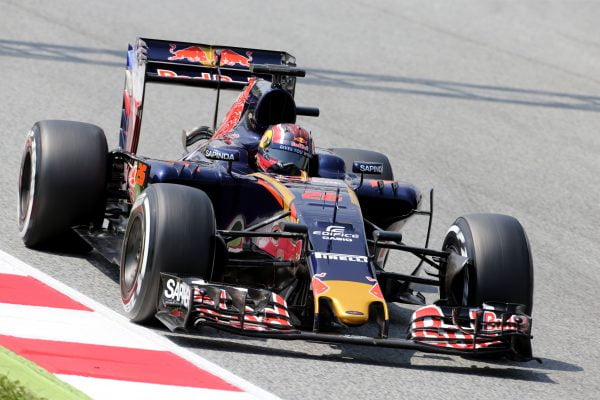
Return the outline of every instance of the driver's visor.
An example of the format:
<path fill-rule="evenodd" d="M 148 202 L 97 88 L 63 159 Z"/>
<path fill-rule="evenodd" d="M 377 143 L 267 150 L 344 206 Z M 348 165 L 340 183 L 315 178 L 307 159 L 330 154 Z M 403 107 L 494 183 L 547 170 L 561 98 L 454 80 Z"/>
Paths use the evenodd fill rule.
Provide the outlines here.
<path fill-rule="evenodd" d="M 296 166 L 299 171 L 307 171 L 309 162 L 309 157 L 306 156 L 304 151 L 301 151 L 301 153 L 293 151 L 289 151 L 288 149 L 293 147 L 286 145 L 281 145 L 273 143 L 270 148 L 266 151 L 270 159 L 275 160 L 281 167 L 292 164 Z M 275 148 L 275 147 L 285 146 L 285 149 Z"/>

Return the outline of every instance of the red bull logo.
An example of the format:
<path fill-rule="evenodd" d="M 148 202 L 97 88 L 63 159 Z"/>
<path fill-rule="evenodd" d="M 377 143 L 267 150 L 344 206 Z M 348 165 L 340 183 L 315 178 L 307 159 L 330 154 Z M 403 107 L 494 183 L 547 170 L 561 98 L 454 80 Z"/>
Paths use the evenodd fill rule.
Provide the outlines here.
<path fill-rule="evenodd" d="M 173 61 L 182 60 L 186 60 L 190 62 L 200 63 L 200 64 L 209 66 L 214 65 L 214 55 L 212 51 L 198 46 L 190 46 L 176 51 L 176 45 L 171 43 L 169 52 L 173 55 L 167 59 Z"/>
<path fill-rule="evenodd" d="M 196 45 L 177 50 L 177 44 L 171 44 L 169 52 L 173 55 L 168 58 L 169 61 L 187 60 L 188 62 L 199 63 L 206 66 L 215 66 L 216 60 L 214 49 L 204 48 Z M 252 61 L 252 52 L 250 51 L 246 52 L 246 56 L 239 54 L 232 50 L 228 49 L 223 49 L 220 54 L 220 66 L 238 66 L 248 67 Z"/>
<path fill-rule="evenodd" d="M 246 52 L 246 57 L 235 52 L 229 49 L 225 49 L 221 51 L 220 66 L 233 66 L 238 65 L 246 67 L 249 67 L 250 63 L 252 60 L 252 52 Z"/>

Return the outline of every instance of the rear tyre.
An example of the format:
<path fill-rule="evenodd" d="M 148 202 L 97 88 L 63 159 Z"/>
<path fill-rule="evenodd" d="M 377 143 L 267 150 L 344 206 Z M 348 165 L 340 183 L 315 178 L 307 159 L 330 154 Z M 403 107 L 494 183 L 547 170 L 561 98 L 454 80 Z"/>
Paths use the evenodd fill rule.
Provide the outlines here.
<path fill-rule="evenodd" d="M 207 279 L 211 278 L 215 253 L 216 226 L 212 202 L 202 190 L 175 184 L 152 184 L 136 200 L 132 208 L 123 244 L 120 272 L 120 285 L 122 302 L 127 315 L 132 321 L 143 323 L 151 321 L 156 313 L 161 271 Z"/>
<path fill-rule="evenodd" d="M 73 225 L 89 223 L 102 212 L 106 183 L 107 159 L 107 144 L 103 130 L 95 125 L 72 121 L 48 120 L 36 122 L 27 136 L 20 171 L 18 194 L 18 222 L 20 234 L 26 246 L 33 247 L 65 231 Z"/>
<path fill-rule="evenodd" d="M 527 235 L 518 220 L 509 216 L 497 214 L 473 214 L 458 218 L 450 228 L 443 243 L 443 250 L 455 252 L 472 260 L 471 267 L 465 268 L 449 287 L 443 287 L 442 298 L 447 298 L 449 305 L 480 306 L 484 302 L 502 302 L 524 304 L 526 314 L 531 315 L 533 302 L 533 264 Z"/>
<path fill-rule="evenodd" d="M 352 173 L 352 166 L 354 161 L 377 162 L 383 164 L 383 173 L 379 175 L 375 174 L 364 174 L 364 178 L 367 179 L 394 180 L 393 171 L 389 160 L 387 156 L 381 153 L 373 151 L 359 149 L 341 148 L 332 148 L 331 151 L 336 155 L 343 159 L 345 163 L 345 168 L 347 173 Z"/>

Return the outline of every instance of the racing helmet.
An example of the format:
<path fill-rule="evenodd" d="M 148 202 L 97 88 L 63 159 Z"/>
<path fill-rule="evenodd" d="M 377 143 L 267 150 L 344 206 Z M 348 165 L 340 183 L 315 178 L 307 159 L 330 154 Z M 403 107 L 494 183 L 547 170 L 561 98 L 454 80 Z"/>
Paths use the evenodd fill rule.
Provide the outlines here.
<path fill-rule="evenodd" d="M 265 132 L 261 138 L 256 156 L 257 165 L 260 170 L 267 172 L 290 176 L 306 176 L 308 170 L 309 162 L 314 153 L 314 147 L 310 133 L 305 129 L 295 124 L 287 123 L 270 126 Z"/>

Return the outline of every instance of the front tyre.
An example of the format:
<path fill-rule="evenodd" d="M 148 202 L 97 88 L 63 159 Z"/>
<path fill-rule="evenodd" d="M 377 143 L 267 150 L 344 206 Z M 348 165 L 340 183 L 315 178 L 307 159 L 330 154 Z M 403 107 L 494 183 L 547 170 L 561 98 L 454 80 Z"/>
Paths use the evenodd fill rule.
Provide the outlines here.
<path fill-rule="evenodd" d="M 88 223 L 97 218 L 102 211 L 106 182 L 107 160 L 107 144 L 103 130 L 95 125 L 72 121 L 46 120 L 35 123 L 27 137 L 20 170 L 18 194 L 18 223 L 20 234 L 26 246 L 33 247 L 65 231 L 73 225 Z"/>
<path fill-rule="evenodd" d="M 156 312 L 161 271 L 207 279 L 211 278 L 215 253 L 216 227 L 212 202 L 202 190 L 175 184 L 153 184 L 140 194 L 133 205 L 124 239 L 120 270 L 120 285 L 122 302 L 127 315 L 132 321 L 143 323 L 152 320 Z"/>
<path fill-rule="evenodd" d="M 450 228 L 443 243 L 443 250 L 457 253 L 470 258 L 472 262 L 454 279 L 448 287 L 442 287 L 441 297 L 447 299 L 450 305 L 474 306 L 479 307 L 485 302 L 519 303 L 525 306 L 525 312 L 531 316 L 533 301 L 533 264 L 527 235 L 518 220 L 509 216 L 497 214 L 473 214 L 458 218 Z"/>

